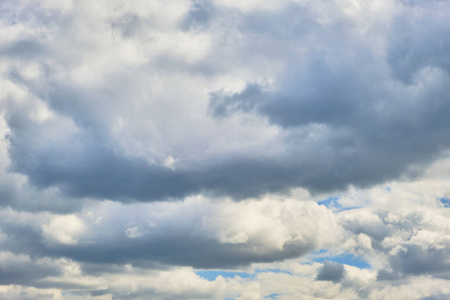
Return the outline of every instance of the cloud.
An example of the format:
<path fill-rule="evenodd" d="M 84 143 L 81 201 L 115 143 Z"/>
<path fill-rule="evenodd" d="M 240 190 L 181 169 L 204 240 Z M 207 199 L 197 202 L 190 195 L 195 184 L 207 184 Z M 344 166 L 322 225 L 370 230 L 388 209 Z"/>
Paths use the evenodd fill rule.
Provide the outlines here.
<path fill-rule="evenodd" d="M 106 202 L 95 208 L 91 208 L 88 218 L 84 213 L 83 221 L 78 216 L 64 216 L 53 218 L 49 225 L 43 225 L 43 236 L 52 239 L 53 243 L 42 245 L 43 251 L 57 257 L 68 257 L 77 261 L 126 264 L 131 263 L 138 265 L 148 262 L 176 265 L 194 266 L 200 268 L 227 268 L 246 265 L 256 262 L 267 262 L 300 256 L 311 250 L 323 247 L 332 241 L 327 236 L 334 235 L 339 239 L 339 229 L 328 211 L 314 203 L 296 203 L 292 200 L 286 200 L 281 203 L 271 200 L 252 201 L 235 204 L 228 202 L 221 204 L 212 204 L 203 199 L 191 199 L 183 204 L 171 205 L 158 204 L 127 207 Z M 65 221 L 63 226 L 57 225 L 64 220 L 71 220 L 71 224 Z M 159 212 L 163 212 L 165 216 L 158 216 Z M 57 229 L 49 230 L 56 225 Z"/>
<path fill-rule="evenodd" d="M 278 82 L 267 88 L 255 83 L 250 83 L 239 92 L 231 94 L 213 93 L 210 99 L 210 108 L 215 118 L 222 118 L 231 113 L 254 113 L 268 118 L 271 123 L 282 126 L 287 136 L 284 144 L 290 150 L 286 157 L 307 157 L 307 162 L 295 161 L 296 168 L 303 171 L 303 176 L 295 178 L 294 182 L 313 191 L 344 189 L 349 185 L 366 186 L 396 178 L 404 174 L 415 175 L 409 171 L 412 166 L 424 165 L 437 158 L 449 145 L 443 137 L 448 127 L 441 112 L 448 111 L 448 88 L 449 75 L 444 64 L 427 64 L 416 73 L 414 88 L 398 81 L 390 75 L 392 68 L 374 52 L 372 45 L 357 44 L 349 48 L 345 41 L 351 37 L 343 37 L 331 50 L 325 40 L 319 51 L 315 48 L 308 49 L 300 56 L 290 59 L 289 66 Z M 308 132 L 308 136 L 299 135 L 298 132 Z M 340 170 L 334 176 L 329 170 Z M 314 169 L 313 175 L 304 173 Z M 338 52 L 339 59 L 333 59 Z M 286 182 L 287 187 L 293 183 Z"/>
<path fill-rule="evenodd" d="M 338 282 L 342 280 L 344 278 L 345 274 L 345 270 L 344 266 L 338 263 L 332 262 L 328 262 L 328 261 L 324 263 L 324 264 L 319 270 L 317 275 L 316 280 L 329 281 Z"/>
<path fill-rule="evenodd" d="M 32 260 L 28 255 L 17 255 L 10 252 L 4 251 L 0 253 L 0 278 L 1 284 L 23 284 L 21 285 L 35 284 L 41 279 L 50 276 L 57 276 L 62 275 L 62 271 L 60 267 L 51 260 L 46 258 L 42 259 Z"/>
<path fill-rule="evenodd" d="M 95 6 L 82 2 L 62 8 L 48 1 L 46 9 L 26 4 L 6 9 L 10 39 L 4 43 L 4 49 L 22 48 L 25 52 L 13 51 L 17 58 L 3 62 L 10 101 L 5 106 L 9 138 L 10 170 L 24 175 L 38 188 L 57 187 L 69 196 L 119 200 L 155 201 L 205 193 L 212 196 L 232 196 L 238 199 L 257 197 L 269 192 L 285 192 L 300 186 L 315 192 L 343 190 L 352 185 L 365 187 L 404 175 L 413 176 L 449 148 L 447 140 L 448 83 L 449 77 L 445 54 L 445 40 L 440 46 L 438 37 L 426 43 L 430 32 L 443 32 L 446 20 L 441 13 L 431 18 L 435 11 L 446 11 L 446 2 L 437 2 L 425 8 L 414 5 L 388 3 L 345 5 L 337 1 L 321 7 L 309 2 L 281 3 L 276 10 L 267 10 L 260 4 L 244 8 L 233 2 L 196 2 L 192 6 L 180 0 L 123 7 L 118 4 Z M 36 119 L 28 107 L 31 103 L 52 112 L 43 119 Z M 421 9 L 417 17 L 424 25 L 418 28 L 405 17 Z M 402 73 L 414 74 L 414 80 L 398 80 Z M 26 42 L 19 40 L 20 30 L 29 30 Z M 432 45 L 436 50 L 419 51 L 417 45 Z M 23 16 L 27 11 L 43 18 L 28 20 Z M 169 156 L 177 159 L 176 168 L 166 163 Z M 407 54 L 405 49 L 413 48 L 422 54 Z M 397 37 L 413 35 L 402 44 Z M 358 13 L 371 14 L 371 18 L 359 18 Z M 158 9 L 164 18 L 154 16 L 154 9 Z M 34 52 L 29 45 L 45 49 Z M 4 50 L 3 57 L 9 57 L 10 50 Z M 413 61 L 400 62 L 403 56 Z"/>
<path fill-rule="evenodd" d="M 72 215 L 67 216 L 58 216 L 52 219 L 49 224 L 42 225 L 42 229 L 44 237 L 52 241 L 63 244 L 74 244 L 78 242 L 75 236 L 83 232 L 84 227 L 83 223 L 80 219 Z"/>
<path fill-rule="evenodd" d="M 77 1 L 0 1 L 0 184 L 0 299 L 144 299 L 262 299 L 386 298 L 439 299 L 449 294 L 450 212 L 444 200 L 450 198 L 449 82 L 448 1 L 375 0 L 371 1 L 237 1 L 231 0 Z M 197 275 L 209 272 L 243 276 L 218 276 L 209 281 Z"/>
<path fill-rule="evenodd" d="M 450 269 L 450 267 L 447 261 L 448 253 L 448 247 L 446 244 L 443 249 L 436 245 L 434 245 L 424 249 L 416 245 L 409 245 L 402 249 L 398 249 L 397 253 L 393 254 L 390 259 L 390 262 L 393 269 L 406 275 L 415 274 L 433 274 L 437 277 L 443 277 L 447 279 Z"/>
<path fill-rule="evenodd" d="M 391 64 L 394 76 L 406 83 L 411 84 L 417 80 L 417 76 L 423 68 L 434 67 L 444 70 L 449 74 L 450 68 L 450 60 L 447 54 L 450 46 L 449 41 L 439 38 L 448 31 L 448 21 L 445 17 L 445 13 L 448 9 L 448 4 L 443 1 L 437 1 L 433 2 L 427 7 L 418 2 L 412 1 L 404 1 L 404 8 L 396 16 L 394 24 L 394 29 L 389 41 L 388 54 L 388 60 Z"/>
<path fill-rule="evenodd" d="M 10 107 L 7 119 L 11 132 L 10 151 L 12 170 L 27 175 L 33 184 L 42 187 L 57 186 L 70 195 L 117 199 L 130 197 L 145 200 L 153 200 L 170 197 L 179 197 L 205 190 L 224 195 L 232 193 L 241 198 L 260 195 L 268 191 L 284 190 L 294 185 L 299 179 L 285 180 L 297 172 L 298 168 L 276 167 L 263 161 L 272 160 L 284 166 L 283 158 L 271 156 L 253 161 L 245 154 L 225 153 L 216 164 L 217 158 L 206 153 L 186 152 L 186 143 L 180 143 L 177 132 L 181 130 L 171 122 L 169 127 L 152 132 L 141 128 L 160 128 L 163 120 L 158 117 L 149 122 L 141 118 L 131 103 L 136 101 L 148 103 L 143 111 L 158 112 L 159 97 L 172 100 L 164 102 L 172 109 L 159 111 L 158 115 L 171 119 L 177 118 L 174 113 L 180 103 L 177 91 L 172 95 L 167 93 L 168 85 L 152 96 L 148 95 L 148 82 L 165 80 L 149 71 L 161 54 L 151 49 L 166 49 L 166 57 L 174 63 L 189 62 L 192 58 L 188 51 L 173 52 L 182 48 L 186 36 L 197 45 L 204 45 L 195 38 L 204 36 L 207 42 L 212 34 L 206 29 L 200 33 L 189 31 L 178 34 L 179 29 L 177 24 L 189 11 L 187 7 L 176 2 L 156 6 L 162 10 L 176 8 L 168 20 L 156 19 L 157 24 L 150 24 L 148 18 L 152 16 L 151 5 L 143 7 L 139 14 L 132 6 L 117 16 L 112 12 L 113 7 L 105 6 L 105 14 L 93 17 L 93 12 L 99 9 L 85 3 L 72 6 L 73 15 L 86 11 L 91 18 L 83 17 L 93 30 L 87 31 L 83 24 L 69 14 L 58 15 L 61 7 L 54 7 L 47 19 L 56 25 L 60 17 L 78 29 L 78 35 L 70 40 L 63 33 L 70 27 L 66 24 L 53 31 L 36 20 L 22 24 L 43 29 L 29 38 L 40 44 L 41 36 L 53 36 L 52 41 L 44 46 L 53 54 L 47 57 L 51 64 L 39 57 L 36 61 L 40 75 L 29 80 L 24 77 L 22 66 L 9 65 L 9 82 L 13 81 L 18 89 L 24 90 L 38 103 L 42 102 L 52 111 L 69 119 L 64 121 L 51 119 L 38 126 L 32 122 L 25 126 L 29 117 L 24 107 Z M 36 148 L 36 141 L 44 139 L 41 134 L 56 126 L 70 126 L 73 133 L 60 138 L 51 145 L 47 142 L 44 148 Z M 162 161 L 173 154 L 169 149 L 184 159 L 178 171 L 167 170 Z M 206 115 L 197 120 L 201 106 L 183 121 L 200 128 L 211 122 Z M 200 140 L 193 135 L 192 147 L 199 149 L 211 146 L 212 132 Z M 79 48 L 79 52 L 69 56 L 58 50 L 64 43 Z M 143 149 L 143 153 L 136 155 L 140 151 L 134 151 L 133 157 L 122 147 L 131 139 L 131 143 Z M 113 130 L 116 119 L 125 120 L 124 135 L 118 135 Z M 18 14 L 11 14 L 10 18 L 20 18 L 23 12 L 30 8 L 37 15 L 44 14 L 39 8 L 23 6 Z M 73 66 L 68 76 L 58 71 L 59 66 L 68 64 Z M 110 32 L 114 33 L 117 28 L 122 34 L 112 41 L 103 34 Z M 142 34 L 154 35 L 154 46 L 142 40 Z M 248 24 L 246 31 L 250 32 L 258 30 L 258 24 Z M 259 175 L 277 172 L 283 177 L 273 184 L 268 183 L 277 180 L 277 176 Z M 195 88 L 190 87 L 191 92 L 184 97 L 198 97 Z M 212 60 L 211 55 L 206 52 L 202 56 L 205 61 Z M 165 29 L 160 35 L 153 31 L 158 26 Z M 141 131 L 145 136 L 136 140 L 136 130 Z M 103 79 L 93 78 L 91 74 L 102 74 Z M 120 47 L 108 48 L 114 40 Z M 166 47 L 166 42 L 175 43 L 176 47 Z M 103 178 L 103 182 L 95 182 L 90 178 Z M 224 10 L 220 19 L 227 17 L 228 11 Z M 56 158 L 58 163 L 49 161 L 49 157 Z M 253 176 L 255 183 L 245 181 Z M 161 66 L 161 72 L 171 71 Z M 197 168 L 201 156 L 202 168 Z M 124 71 L 124 66 L 130 66 L 129 71 Z M 92 71 L 86 73 L 87 64 Z M 30 159 L 40 162 L 37 166 Z M 138 98 L 130 103 L 128 99 Z M 154 148 L 149 154 L 148 147 Z M 106 170 L 102 175 L 98 170 Z M 165 139 L 156 138 L 163 135 Z"/>
<path fill-rule="evenodd" d="M 46 213 L 2 211 L 0 227 L 2 231 L 1 247 L 10 251 L 8 262 L 13 262 L 15 256 L 27 259 L 30 265 L 29 270 L 39 267 L 39 276 L 32 277 L 33 272 L 22 274 L 16 284 L 24 282 L 42 289 L 56 287 L 64 289 L 72 297 L 89 298 L 99 294 L 132 299 L 146 297 L 169 299 L 182 294 L 189 298 L 221 299 L 225 297 L 263 297 L 278 293 L 280 298 L 291 299 L 301 295 L 310 295 L 317 298 L 330 297 L 378 298 L 409 293 L 417 298 L 443 294 L 448 282 L 445 264 L 438 265 L 439 258 L 445 260 L 447 248 L 447 209 L 439 207 L 436 200 L 434 209 L 421 204 L 417 208 L 392 207 L 390 212 L 361 208 L 334 212 L 311 201 L 266 199 L 239 202 L 227 201 L 215 202 L 202 198 L 192 198 L 183 202 L 122 204 L 108 201 L 86 205 L 84 210 L 73 215 L 61 216 Z M 336 263 L 319 263 L 309 260 L 307 252 L 324 248 L 336 252 L 349 251 L 367 259 L 373 267 L 364 269 Z M 251 275 L 245 278 L 218 278 L 212 282 L 204 281 L 194 274 L 194 269 L 179 270 L 179 265 L 192 266 L 199 268 L 236 268 Z M 416 191 L 405 188 L 406 195 L 398 197 L 402 183 L 391 183 L 390 193 L 381 186 L 373 201 L 381 201 L 381 191 L 403 203 L 408 203 Z M 72 237 L 74 226 L 62 220 L 82 221 L 84 229 Z M 421 251 L 410 252 L 410 260 L 403 255 L 414 247 L 421 249 L 436 249 L 429 255 Z M 5 263 L 5 278 L 13 278 L 14 268 Z M 191 278 L 184 287 L 179 287 L 178 276 Z M 59 230 L 44 232 L 42 224 L 53 225 Z M 395 271 L 390 278 L 380 276 L 390 268 Z M 50 233 L 64 238 L 49 240 L 44 238 Z M 428 289 L 414 289 L 426 280 Z M 73 243 L 67 245 L 67 236 Z M 297 249 L 285 246 L 293 244 Z M 367 227 L 362 221 L 367 219 Z M 248 267 L 237 267 L 244 264 Z"/>

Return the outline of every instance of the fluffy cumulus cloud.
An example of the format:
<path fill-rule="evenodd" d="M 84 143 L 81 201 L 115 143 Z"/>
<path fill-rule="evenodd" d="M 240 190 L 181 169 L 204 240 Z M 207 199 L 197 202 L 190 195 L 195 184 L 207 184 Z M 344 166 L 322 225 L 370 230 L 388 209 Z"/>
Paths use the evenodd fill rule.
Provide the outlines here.
<path fill-rule="evenodd" d="M 450 2 L 446 0 L 423 1 L 405 0 L 284 0 L 280 1 L 190 0 L 114 1 L 62 0 L 0 0 L 0 299 L 417 299 L 446 299 L 450 297 L 450 74 Z"/>

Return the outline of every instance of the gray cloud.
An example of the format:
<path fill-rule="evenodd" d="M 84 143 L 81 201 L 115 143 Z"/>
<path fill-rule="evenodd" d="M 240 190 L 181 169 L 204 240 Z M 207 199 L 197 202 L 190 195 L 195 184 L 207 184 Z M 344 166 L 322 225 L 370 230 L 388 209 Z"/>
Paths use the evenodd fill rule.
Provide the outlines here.
<path fill-rule="evenodd" d="M 241 210 L 251 212 L 254 219 L 264 218 L 266 224 L 254 224 L 249 226 L 243 216 L 230 215 L 220 212 L 231 210 L 232 206 L 218 206 L 199 202 L 165 209 L 166 217 L 158 217 L 158 212 L 164 205 L 144 207 L 140 209 L 111 206 L 108 216 L 103 216 L 100 224 L 86 224 L 86 231 L 75 244 L 49 243 L 43 245 L 44 252 L 56 257 L 68 257 L 77 261 L 89 263 L 105 263 L 122 264 L 131 263 L 136 266 L 144 266 L 149 263 L 178 266 L 192 266 L 196 268 L 230 268 L 248 265 L 255 262 L 271 262 L 300 256 L 326 243 L 325 239 L 329 231 L 335 232 L 335 224 L 323 208 L 311 203 L 297 204 L 292 216 L 282 220 L 278 217 L 267 214 L 255 203 L 242 204 Z M 289 222 L 296 223 L 298 218 L 310 226 L 322 226 L 322 230 L 314 235 L 301 231 L 303 229 L 290 226 Z M 279 208 L 284 213 L 293 203 L 285 205 L 281 204 Z M 237 228 L 230 218 L 243 224 Z M 148 214 L 155 209 L 154 216 Z M 120 221 L 114 216 L 121 215 Z M 104 232 L 110 232 L 106 237 Z M 272 232 L 265 232 L 270 228 Z"/>
<path fill-rule="evenodd" d="M 24 41 L 19 41 L 11 45 L 0 50 L 0 55 L 8 57 L 14 57 L 27 58 L 31 59 L 36 56 L 44 54 L 44 49 L 41 44 L 35 41 L 31 40 L 32 41 L 22 40 Z"/>
<path fill-rule="evenodd" d="M 420 28 L 404 18 L 413 7 L 406 6 L 394 16 L 392 30 L 377 27 L 361 37 L 351 30 L 354 22 L 340 15 L 333 19 L 335 26 L 326 26 L 317 20 L 318 15 L 329 13 L 317 11 L 312 7 L 291 5 L 274 13 L 261 11 L 243 14 L 225 9 L 220 10 L 212 4 L 198 2 L 181 18 L 190 24 L 202 23 L 199 29 L 185 29 L 185 34 L 212 34 L 217 25 L 224 30 L 211 45 L 213 51 L 194 63 L 182 62 L 178 54 L 162 53 L 153 57 L 156 61 L 163 56 L 171 66 L 178 65 L 184 72 L 207 65 L 219 66 L 222 54 L 231 62 L 250 68 L 263 62 L 283 63 L 288 66 L 281 72 L 271 75 L 276 79 L 267 84 L 249 83 L 241 92 L 209 91 L 209 109 L 219 124 L 231 124 L 235 115 L 265 119 L 279 128 L 279 134 L 269 144 L 278 144 L 285 150 L 265 154 L 265 143 L 251 153 L 224 152 L 220 157 L 213 157 L 202 151 L 211 147 L 212 136 L 200 138 L 183 128 L 193 126 L 197 129 L 212 125 L 204 107 L 183 116 L 178 98 L 186 103 L 196 101 L 188 94 L 169 95 L 169 87 L 158 97 L 168 97 L 165 102 L 174 109 L 156 112 L 162 99 L 147 96 L 150 69 L 155 68 L 165 76 L 171 76 L 172 67 L 151 61 L 141 66 L 124 68 L 120 63 L 107 74 L 105 83 L 92 87 L 60 75 L 54 66 L 75 58 L 54 51 L 53 65 L 38 59 L 43 75 L 37 80 L 26 79 L 19 71 L 11 71 L 9 79 L 48 105 L 54 113 L 72 119 L 78 132 L 47 144 L 40 143 L 53 125 L 32 123 L 20 107 L 7 113 L 8 125 L 11 131 L 9 152 L 13 171 L 26 175 L 32 183 L 42 188 L 57 187 L 70 196 L 149 201 L 181 197 L 199 193 L 211 195 L 229 195 L 239 199 L 259 196 L 268 192 L 285 192 L 300 185 L 315 193 L 344 189 L 351 185 L 365 187 L 403 176 L 415 176 L 421 168 L 440 156 L 450 145 L 448 138 L 449 82 L 445 40 L 440 44 L 438 34 L 429 42 L 424 42 L 432 32 L 444 33 L 446 21 L 440 14 L 437 18 L 429 17 L 437 7 L 446 7 L 446 3 L 436 3 L 420 16 L 423 24 Z M 134 12 L 125 12 L 121 15 L 95 21 L 112 31 L 120 30 L 119 42 L 131 40 L 144 45 L 141 35 L 152 34 L 156 24 Z M 124 143 L 113 130 L 118 119 L 128 119 L 126 136 L 154 149 L 151 163 L 146 155 L 125 153 L 118 143 Z M 92 57 L 101 56 L 103 44 L 88 47 L 80 41 L 67 39 L 63 33 L 79 21 L 68 15 L 56 35 L 56 39 L 47 48 L 59 49 L 59 42 L 69 42 L 87 53 L 96 47 Z M 184 159 L 178 168 L 172 170 L 161 165 L 171 151 Z M 385 36 L 387 45 L 387 61 L 371 41 Z M 236 31 L 249 38 L 239 43 L 219 44 L 236 36 Z M 421 49 L 417 45 L 433 45 L 420 55 L 408 54 L 405 49 Z M 243 128 L 234 130 L 237 140 L 248 142 Z M 415 37 L 402 44 L 396 37 L 411 34 Z M 189 145 L 178 142 L 184 133 L 190 137 Z M 216 68 L 217 72 L 229 73 L 229 65 Z M 176 125 L 179 117 L 185 118 L 186 126 Z M 284 14 L 302 16 L 301 22 Z M 139 102 L 148 104 L 141 110 L 136 109 Z M 396 81 L 414 75 L 414 84 L 410 80 Z M 287 28 L 294 28 L 283 35 L 278 34 Z M 14 51 L 20 58 L 29 54 Z M 290 47 L 302 49 L 300 54 Z M 405 57 L 412 62 L 399 61 Z"/>
<path fill-rule="evenodd" d="M 291 62 L 291 68 L 276 91 L 264 91 L 260 85 L 250 84 L 241 92 L 230 95 L 212 94 L 209 104 L 215 117 L 222 117 L 233 111 L 252 112 L 265 116 L 273 123 L 282 126 L 286 132 L 291 133 L 306 127 L 319 124 L 328 130 L 331 134 L 317 141 L 291 137 L 286 144 L 292 149 L 292 157 L 308 157 L 309 162 L 324 162 L 325 168 L 318 163 L 312 163 L 308 166 L 298 162 L 297 168 L 307 172 L 311 170 L 317 177 L 306 175 L 295 180 L 298 185 L 314 190 L 326 190 L 341 189 L 349 185 L 366 186 L 398 177 L 404 174 L 415 175 L 409 172 L 411 166 L 425 165 L 440 155 L 450 145 L 446 137 L 449 126 L 443 113 L 449 110 L 449 75 L 440 67 L 424 75 L 416 93 L 411 93 L 409 85 L 400 84 L 388 76 L 389 70 L 376 65 L 384 65 L 366 49 L 356 47 L 352 49 L 337 49 L 342 52 L 338 62 L 328 62 L 334 52 L 330 50 L 319 56 L 313 54 Z M 330 148 L 329 152 L 316 151 L 312 153 L 302 150 L 309 147 L 313 149 Z M 334 177 L 329 170 L 340 170 Z M 364 63 L 364 69 L 359 68 Z"/>
<path fill-rule="evenodd" d="M 79 148 L 74 151 L 67 145 L 49 152 L 44 152 L 30 153 L 28 147 L 16 141 L 15 137 L 11 138 L 11 158 L 14 162 L 10 170 L 27 174 L 32 183 L 42 188 L 50 187 L 55 185 L 68 195 L 79 197 L 93 197 L 115 199 L 158 199 L 170 197 L 181 197 L 196 191 L 186 174 L 172 172 L 166 168 L 150 165 L 144 160 L 118 156 L 111 150 L 98 143 L 95 137 L 85 136 L 80 136 L 74 141 Z M 33 156 L 28 160 L 20 159 L 24 150 Z"/>
<path fill-rule="evenodd" d="M 61 276 L 63 272 L 62 268 L 55 265 L 51 265 L 51 261 L 46 259 L 36 260 L 35 261 L 31 260 L 27 257 L 20 256 L 16 257 L 12 254 L 11 257 L 6 256 L 7 261 L 2 261 L 0 269 L 0 284 L 5 285 L 13 284 L 24 285 L 35 285 L 39 286 L 39 282 L 40 280 L 50 276 Z"/>
<path fill-rule="evenodd" d="M 267 214 L 262 208 L 272 206 L 271 202 L 260 203 L 256 202 L 237 204 L 242 205 L 240 210 L 250 212 L 255 220 L 256 224 L 248 224 L 243 215 L 229 214 L 239 208 L 229 204 L 215 205 L 204 201 L 167 206 L 162 203 L 149 204 L 139 207 L 102 203 L 100 211 L 93 206 L 88 217 L 82 213 L 83 219 L 69 215 L 48 217 L 43 214 L 27 222 L 20 221 L 23 217 L 12 216 L 6 211 L 2 211 L 3 220 L 0 225 L 3 237 L 0 241 L 1 249 L 34 257 L 50 257 L 54 259 L 65 258 L 85 264 L 84 270 L 93 274 L 104 272 L 114 273 L 117 264 L 118 272 L 122 271 L 120 265 L 130 264 L 142 268 L 164 269 L 168 266 L 191 266 L 197 268 L 232 268 L 249 265 L 256 262 L 271 262 L 298 257 L 327 244 L 329 232 L 336 234 L 335 223 L 327 210 L 314 203 L 280 203 L 279 210 L 285 213 L 292 207 L 296 207 L 296 212 L 291 212 L 291 216 L 281 220 L 277 215 Z M 321 231 L 311 235 L 308 231 L 292 226 L 299 220 L 308 226 L 321 226 Z M 264 224 L 257 224 L 259 219 L 264 219 Z M 241 226 L 236 225 L 232 220 L 240 222 Z"/>
<path fill-rule="evenodd" d="M 427 297 L 422 298 L 422 300 L 444 300 L 449 298 L 450 296 L 450 294 L 437 294 L 439 295 L 435 295 Z"/>
<path fill-rule="evenodd" d="M 445 297 L 449 278 L 448 210 L 437 199 L 448 198 L 448 171 L 442 161 L 439 178 L 430 176 L 396 192 L 377 183 L 419 179 L 426 167 L 449 152 L 450 79 L 448 1 L 295 1 L 173 0 L 144 2 L 32 1 L 0 2 L 0 131 L 3 137 L 0 141 L 0 297 L 8 299 L 69 298 L 77 299 L 98 298 L 110 295 L 116 299 L 233 298 L 291 297 L 350 298 L 423 297 Z M 351 253 L 372 266 L 364 269 L 332 262 L 304 264 L 298 258 L 319 249 L 331 253 Z M 195 271 L 221 268 L 254 274 L 247 279 L 218 277 L 213 282 L 200 278 Z M 336 212 L 307 199 L 332 197 Z M 285 199 L 291 192 L 295 199 Z"/>
<path fill-rule="evenodd" d="M 181 23 L 182 27 L 188 30 L 206 30 L 211 23 L 213 18 L 216 17 L 216 8 L 213 2 L 205 0 L 199 1 L 192 1 L 191 8 Z"/>
<path fill-rule="evenodd" d="M 413 84 L 417 79 L 417 73 L 421 70 L 428 67 L 435 67 L 450 72 L 450 58 L 448 54 L 450 48 L 450 44 L 448 40 L 441 37 L 448 35 L 449 22 L 445 12 L 448 11 L 448 4 L 444 1 L 437 1 L 431 2 L 425 7 L 422 2 L 415 1 L 405 1 L 408 6 L 397 15 L 394 22 L 394 26 L 392 34 L 389 40 L 388 55 L 388 60 L 392 68 L 394 76 L 408 84 Z"/>
<path fill-rule="evenodd" d="M 254 84 L 249 84 L 242 92 L 231 95 L 224 95 L 221 93 L 213 93 L 210 99 L 209 106 L 215 118 L 222 118 L 228 116 L 232 113 L 237 111 L 250 112 L 258 102 L 263 100 L 264 96 L 261 86 Z"/>
<path fill-rule="evenodd" d="M 407 276 L 410 275 L 414 275 L 433 274 L 433 276 L 449 279 L 450 277 L 450 265 L 446 258 L 449 256 L 449 248 L 443 248 L 432 245 L 425 248 L 418 245 L 408 245 L 403 249 L 398 251 L 395 255 L 391 255 L 388 259 L 393 270 Z"/>
<path fill-rule="evenodd" d="M 374 252 L 387 258 L 386 264 L 388 268 L 380 268 L 377 273 L 377 280 L 395 282 L 414 276 L 431 275 L 436 278 L 442 278 L 448 280 L 450 269 L 446 258 L 449 254 L 449 248 L 446 231 L 448 225 L 439 213 L 428 211 L 424 208 L 421 209 L 410 209 L 404 212 L 396 211 L 385 211 L 381 210 L 373 212 L 354 211 L 354 213 L 344 213 L 339 220 L 340 224 L 353 235 L 363 234 L 370 238 L 370 246 L 353 245 L 352 251 L 374 255 Z"/>
<path fill-rule="evenodd" d="M 345 269 L 343 265 L 339 264 L 340 263 L 326 261 L 323 265 L 318 271 L 317 275 L 316 280 L 327 281 L 339 282 L 344 278 L 345 274 Z"/>
<path fill-rule="evenodd" d="M 251 244 L 223 244 L 210 240 L 198 238 L 194 239 L 189 236 L 185 237 L 180 234 L 165 238 L 129 240 L 125 238 L 114 240 L 109 243 L 90 245 L 56 246 L 46 250 L 47 255 L 69 257 L 79 262 L 98 263 L 115 263 L 122 264 L 131 263 L 136 266 L 145 266 L 147 261 L 176 266 L 191 266 L 195 268 L 230 268 L 249 265 L 250 263 L 269 262 L 298 257 L 312 251 L 314 247 L 292 244 L 287 244 L 280 250 L 262 249 L 258 251 L 254 251 Z"/>

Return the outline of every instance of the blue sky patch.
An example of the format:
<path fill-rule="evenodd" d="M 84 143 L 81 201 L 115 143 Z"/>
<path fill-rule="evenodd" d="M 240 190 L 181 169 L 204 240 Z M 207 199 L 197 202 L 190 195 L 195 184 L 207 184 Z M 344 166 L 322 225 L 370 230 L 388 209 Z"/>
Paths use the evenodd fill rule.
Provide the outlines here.
<path fill-rule="evenodd" d="M 233 278 L 237 276 L 238 276 L 242 278 L 248 278 L 252 279 L 259 273 L 272 273 L 279 274 L 281 273 L 291 275 L 293 274 L 291 272 L 279 269 L 257 269 L 252 273 L 242 272 L 238 272 L 219 270 L 209 270 L 195 271 L 196 274 L 205 279 L 209 281 L 213 281 L 219 276 L 221 276 L 225 278 Z"/>
<path fill-rule="evenodd" d="M 277 274 L 284 273 L 282 274 L 294 275 L 291 272 L 279 269 L 257 269 L 256 268 L 255 273 L 273 273 Z"/>
<path fill-rule="evenodd" d="M 268 295 L 263 298 L 266 299 L 277 299 L 279 295 L 280 296 L 283 294 L 281 293 L 274 293 L 269 295 Z"/>
<path fill-rule="evenodd" d="M 233 278 L 237 276 L 241 277 L 242 278 L 248 278 L 252 277 L 252 275 L 248 273 L 244 272 L 237 272 L 218 270 L 205 270 L 201 271 L 195 271 L 196 274 L 205 279 L 209 281 L 213 281 L 219 276 L 221 276 L 225 278 Z"/>
<path fill-rule="evenodd" d="M 331 197 L 324 200 L 323 200 L 316 202 L 320 205 L 323 205 L 330 209 L 331 209 L 337 212 L 355 209 L 360 207 L 356 206 L 350 207 L 346 207 L 342 206 L 339 202 L 339 198 L 337 197 Z"/>
<path fill-rule="evenodd" d="M 313 255 L 315 254 L 318 256 L 313 256 L 311 260 L 317 262 L 319 262 L 330 261 L 357 267 L 358 268 L 362 269 L 366 269 L 371 268 L 371 265 L 366 261 L 362 258 L 354 255 L 350 253 L 345 253 L 340 255 L 334 256 L 329 256 L 325 255 L 321 255 L 327 252 L 322 249 L 318 251 L 313 253 Z"/>
<path fill-rule="evenodd" d="M 438 200 L 440 200 L 440 201 L 444 206 L 445 207 L 447 208 L 450 207 L 450 199 L 444 198 L 442 198 Z"/>
<path fill-rule="evenodd" d="M 341 206 L 338 202 L 338 197 L 331 197 L 324 200 L 319 201 L 318 203 L 319 205 L 323 205 L 327 207 L 337 207 L 337 206 L 341 207 Z"/>

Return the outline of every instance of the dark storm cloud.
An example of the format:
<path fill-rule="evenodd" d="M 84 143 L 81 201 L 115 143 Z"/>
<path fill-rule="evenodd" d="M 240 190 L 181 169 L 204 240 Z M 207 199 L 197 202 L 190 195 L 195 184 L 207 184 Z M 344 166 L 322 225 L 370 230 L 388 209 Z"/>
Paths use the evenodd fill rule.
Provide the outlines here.
<path fill-rule="evenodd" d="M 345 269 L 343 265 L 339 264 L 340 263 L 326 261 L 323 265 L 318 271 L 317 275 L 316 280 L 327 281 L 332 281 L 336 283 L 341 281 L 344 278 L 345 274 Z"/>

